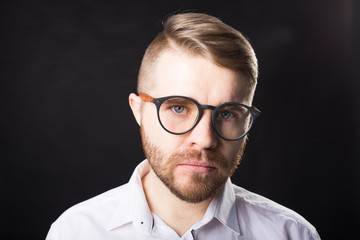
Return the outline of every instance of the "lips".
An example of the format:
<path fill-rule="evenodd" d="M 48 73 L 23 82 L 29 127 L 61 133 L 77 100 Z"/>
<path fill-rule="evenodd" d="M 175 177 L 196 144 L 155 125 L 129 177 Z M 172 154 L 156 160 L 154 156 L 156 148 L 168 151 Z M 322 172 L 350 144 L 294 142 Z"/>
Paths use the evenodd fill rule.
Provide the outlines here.
<path fill-rule="evenodd" d="M 185 162 L 187 163 L 182 163 L 178 165 L 180 168 L 187 172 L 196 173 L 208 173 L 212 172 L 217 169 L 216 168 L 213 164 L 206 162 Z"/>

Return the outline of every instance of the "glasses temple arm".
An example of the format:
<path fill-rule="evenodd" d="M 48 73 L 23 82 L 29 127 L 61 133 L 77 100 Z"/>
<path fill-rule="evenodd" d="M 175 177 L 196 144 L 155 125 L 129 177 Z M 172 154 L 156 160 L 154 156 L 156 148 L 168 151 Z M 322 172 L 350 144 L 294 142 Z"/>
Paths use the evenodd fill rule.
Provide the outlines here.
<path fill-rule="evenodd" d="M 252 106 L 250 107 L 253 113 L 256 117 L 260 115 L 261 113 L 261 111 L 257 108 L 254 106 Z"/>
<path fill-rule="evenodd" d="M 139 96 L 143 101 L 148 102 L 153 102 L 153 100 L 154 98 L 144 93 L 140 93 Z"/>

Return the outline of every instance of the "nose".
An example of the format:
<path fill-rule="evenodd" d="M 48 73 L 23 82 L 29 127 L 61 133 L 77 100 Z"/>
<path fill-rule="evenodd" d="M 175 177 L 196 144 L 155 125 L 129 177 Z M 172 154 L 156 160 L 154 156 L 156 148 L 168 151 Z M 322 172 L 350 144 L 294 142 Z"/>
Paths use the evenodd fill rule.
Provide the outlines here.
<path fill-rule="evenodd" d="M 211 113 L 212 111 L 209 109 L 204 109 L 201 117 L 199 121 L 195 127 L 189 132 L 188 138 L 190 142 L 191 145 L 197 148 L 199 148 L 199 150 L 208 150 L 216 148 L 216 147 L 218 143 L 218 137 L 215 131 L 212 126 Z"/>

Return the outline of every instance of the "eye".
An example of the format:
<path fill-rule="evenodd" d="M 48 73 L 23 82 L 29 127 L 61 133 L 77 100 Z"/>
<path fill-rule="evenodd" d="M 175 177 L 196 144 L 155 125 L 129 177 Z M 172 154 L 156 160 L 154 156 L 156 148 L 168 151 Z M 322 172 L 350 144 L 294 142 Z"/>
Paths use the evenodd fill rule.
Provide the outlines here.
<path fill-rule="evenodd" d="M 184 106 L 177 105 L 179 106 L 174 106 L 171 108 L 173 112 L 174 111 L 176 113 L 180 114 L 185 112 L 186 111 Z"/>
<path fill-rule="evenodd" d="M 232 119 L 234 116 L 234 114 L 228 111 L 221 111 L 220 113 L 219 111 L 218 117 L 219 117 L 226 120 Z"/>

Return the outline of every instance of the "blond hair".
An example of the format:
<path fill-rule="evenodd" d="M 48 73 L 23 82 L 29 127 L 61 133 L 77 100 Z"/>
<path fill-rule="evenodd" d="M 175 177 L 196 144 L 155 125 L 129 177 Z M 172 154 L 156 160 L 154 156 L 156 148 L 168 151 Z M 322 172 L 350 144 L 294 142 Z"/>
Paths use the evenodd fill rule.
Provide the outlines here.
<path fill-rule="evenodd" d="M 249 89 L 254 90 L 257 84 L 258 70 L 257 60 L 253 49 L 247 39 L 238 31 L 227 25 L 217 18 L 205 14 L 197 13 L 181 13 L 169 17 L 163 24 L 164 28 L 149 45 L 143 58 L 139 72 L 138 81 L 138 92 L 144 92 L 150 89 L 151 85 L 154 81 L 150 81 L 152 70 L 159 56 L 163 51 L 171 49 L 173 44 L 177 47 L 192 54 L 199 55 L 214 62 L 216 65 L 245 74 L 249 79 Z"/>

